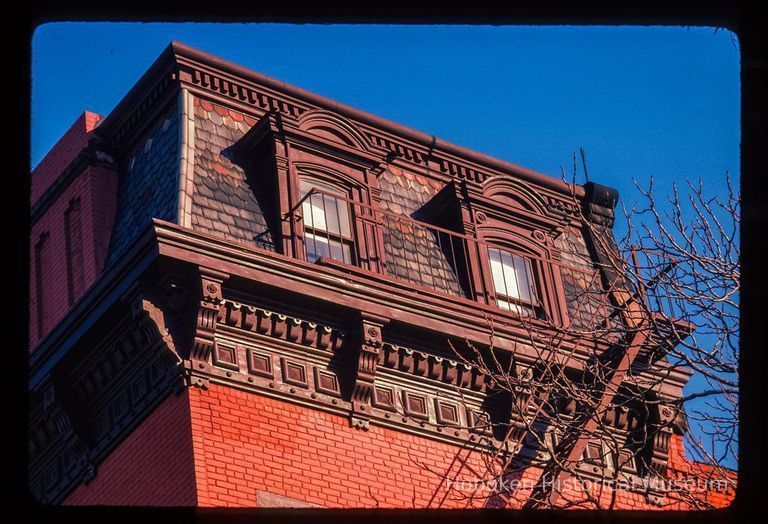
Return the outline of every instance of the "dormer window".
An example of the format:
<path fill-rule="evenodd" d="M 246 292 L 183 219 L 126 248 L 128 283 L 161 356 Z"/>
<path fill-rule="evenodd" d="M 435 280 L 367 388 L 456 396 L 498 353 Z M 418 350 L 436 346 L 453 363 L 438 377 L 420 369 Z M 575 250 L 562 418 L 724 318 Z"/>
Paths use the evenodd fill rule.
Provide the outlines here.
<path fill-rule="evenodd" d="M 548 202 L 561 197 L 508 176 L 493 176 L 478 184 L 467 180 L 450 182 L 418 210 L 418 219 L 467 237 L 467 241 L 462 240 L 465 248 L 458 261 L 464 263 L 469 298 L 524 317 L 552 322 L 558 325 L 568 325 L 568 317 L 559 266 L 553 240 L 567 223 L 567 218 Z"/>
<path fill-rule="evenodd" d="M 385 145 L 373 142 L 352 123 L 329 112 L 308 111 L 297 117 L 268 112 L 237 142 L 236 158 L 263 193 L 268 224 L 278 253 L 350 273 L 370 272 L 398 279 L 531 318 L 568 324 L 559 268 L 553 261 L 552 240 L 564 224 L 563 216 L 548 202 L 557 196 L 508 176 L 495 175 L 483 180 L 451 180 L 409 217 L 402 212 L 407 206 L 393 201 L 381 207 L 382 193 L 378 180 L 395 158 Z"/>
<path fill-rule="evenodd" d="M 306 255 L 306 259 L 310 262 L 314 262 L 323 257 L 330 258 L 350 264 L 355 264 L 354 246 L 349 205 L 344 199 L 344 193 L 338 189 L 315 180 L 301 179 L 300 184 Z"/>
<path fill-rule="evenodd" d="M 284 255 L 313 262 L 325 263 L 330 266 L 356 266 L 363 270 L 380 273 L 385 271 L 380 217 L 377 212 L 380 196 L 377 178 L 392 159 L 392 153 L 381 144 L 372 143 L 354 124 L 335 114 L 321 110 L 312 110 L 297 116 L 268 111 L 238 142 L 235 149 L 235 157 L 262 192 L 267 205 L 270 225 L 278 252 Z"/>
<path fill-rule="evenodd" d="M 501 249 L 489 247 L 488 252 L 490 266 L 495 292 L 497 304 L 500 308 L 518 313 L 524 316 L 535 316 L 536 309 L 539 305 L 533 272 L 530 260 L 520 255 Z"/>

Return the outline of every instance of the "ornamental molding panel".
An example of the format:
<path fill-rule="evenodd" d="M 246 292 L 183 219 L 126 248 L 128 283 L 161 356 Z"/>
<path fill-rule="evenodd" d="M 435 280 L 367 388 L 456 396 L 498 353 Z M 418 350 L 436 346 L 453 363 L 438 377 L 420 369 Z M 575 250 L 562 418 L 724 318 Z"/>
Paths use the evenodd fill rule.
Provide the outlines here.
<path fill-rule="evenodd" d="M 322 140 L 329 140 L 333 142 L 338 142 L 348 147 L 368 151 L 371 149 L 371 144 L 368 138 L 350 121 L 334 113 L 323 110 L 313 110 L 301 114 L 298 119 L 298 128 L 313 135 L 317 135 Z"/>
<path fill-rule="evenodd" d="M 223 314 L 219 321 L 228 327 L 240 329 L 244 331 L 278 340 L 282 340 L 323 351 L 340 351 L 344 345 L 346 336 L 344 332 L 337 328 L 314 321 L 305 319 L 256 306 L 237 302 L 224 298 L 221 303 L 223 307 Z"/>
<path fill-rule="evenodd" d="M 243 106 L 268 111 L 277 112 L 296 119 L 312 107 L 292 97 L 288 96 L 262 85 L 257 85 L 244 78 L 239 78 L 219 69 L 211 67 L 183 56 L 175 55 L 178 65 L 178 79 L 183 83 L 197 88 L 197 90 L 212 95 L 221 100 L 227 100 L 237 102 Z"/>
<path fill-rule="evenodd" d="M 558 234 L 569 222 L 577 220 L 578 206 L 573 200 L 569 201 L 567 196 L 558 195 L 541 189 L 528 182 L 508 176 L 495 176 L 487 179 L 481 186 L 478 192 L 474 187 L 467 190 L 474 207 L 507 223 L 518 223 L 522 226 L 532 230 L 539 229 L 544 229 L 550 234 Z"/>
<path fill-rule="evenodd" d="M 461 361 L 430 353 L 414 350 L 407 347 L 386 342 L 382 344 L 378 362 L 384 367 L 419 377 L 426 378 L 441 382 L 453 387 L 468 389 L 480 392 L 485 392 L 487 388 L 487 379 L 478 368 Z"/>
<path fill-rule="evenodd" d="M 212 353 L 216 353 L 216 340 L 215 335 L 217 323 L 222 315 L 222 285 L 229 275 L 225 273 L 207 268 L 199 267 L 200 300 L 196 315 L 195 332 L 189 356 L 192 361 L 208 362 Z"/>

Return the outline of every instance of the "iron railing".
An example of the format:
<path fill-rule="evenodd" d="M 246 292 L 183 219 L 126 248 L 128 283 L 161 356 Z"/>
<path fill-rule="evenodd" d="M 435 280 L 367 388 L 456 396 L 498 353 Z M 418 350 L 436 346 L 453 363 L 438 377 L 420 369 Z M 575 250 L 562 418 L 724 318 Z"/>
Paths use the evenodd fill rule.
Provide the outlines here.
<path fill-rule="evenodd" d="M 292 233 L 300 240 L 297 256 L 315 262 L 318 254 L 428 288 L 467 298 L 477 296 L 477 284 L 472 277 L 470 251 L 478 241 L 461 233 L 423 222 L 406 215 L 374 207 L 349 198 L 313 188 L 286 214 Z"/>
<path fill-rule="evenodd" d="M 321 258 L 330 258 L 411 283 L 415 286 L 483 302 L 496 302 L 492 276 L 480 268 L 481 260 L 490 260 L 488 249 L 499 248 L 475 237 L 422 221 L 407 215 L 365 204 L 348 197 L 313 188 L 305 194 L 284 218 L 289 222 L 292 235 L 299 240 L 294 248 L 295 256 L 313 262 Z M 553 260 L 526 254 L 528 260 L 558 266 L 570 274 L 577 274 L 590 287 L 599 278 L 596 270 L 576 267 Z"/>

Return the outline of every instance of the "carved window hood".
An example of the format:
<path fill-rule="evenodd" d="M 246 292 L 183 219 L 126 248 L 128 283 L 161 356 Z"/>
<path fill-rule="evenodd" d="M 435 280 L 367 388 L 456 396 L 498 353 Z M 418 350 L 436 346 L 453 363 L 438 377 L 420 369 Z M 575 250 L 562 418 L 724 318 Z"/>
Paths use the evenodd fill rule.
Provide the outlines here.
<path fill-rule="evenodd" d="M 547 199 L 526 183 L 506 176 L 493 176 L 481 184 L 469 183 L 465 180 L 458 182 L 454 180 L 448 184 L 414 214 L 416 218 L 446 227 L 453 227 L 465 233 L 469 233 L 489 222 L 504 226 L 511 226 L 532 231 L 539 230 L 549 233 L 560 231 L 569 216 L 576 215 L 577 206 L 558 199 L 556 204 L 552 198 Z"/>
<path fill-rule="evenodd" d="M 267 144 L 274 146 L 279 157 L 286 157 L 291 145 L 329 156 L 333 159 L 361 167 L 375 170 L 392 160 L 393 154 L 388 150 L 371 142 L 352 124 L 344 119 L 327 111 L 311 111 L 295 117 L 276 112 L 268 112 L 239 140 L 235 147 L 239 158 L 246 160 Z"/>
<path fill-rule="evenodd" d="M 234 145 L 234 153 L 238 161 L 263 189 L 272 211 L 273 228 L 279 238 L 278 251 L 295 258 L 311 259 L 317 249 L 318 235 L 336 233 L 350 238 L 344 249 L 350 250 L 350 258 L 366 269 L 381 272 L 383 267 L 383 247 L 381 243 L 380 219 L 371 211 L 379 208 L 381 193 L 377 179 L 395 155 L 373 143 L 351 122 L 330 112 L 318 110 L 305 112 L 298 117 L 269 111 Z M 345 199 L 345 204 L 322 196 L 314 197 L 306 192 L 311 187 L 333 192 L 335 198 Z M 325 215 L 327 204 L 335 208 L 332 214 L 345 231 L 335 231 Z M 313 210 L 322 212 L 322 216 L 309 215 L 305 221 L 303 215 Z M 325 238 L 328 249 L 333 242 Z"/>
<path fill-rule="evenodd" d="M 550 262 L 556 259 L 555 239 L 577 211 L 577 205 L 549 194 L 540 188 L 536 189 L 528 183 L 505 176 L 494 176 L 479 184 L 464 180 L 451 182 L 415 213 L 417 219 L 459 232 L 475 239 L 476 249 L 470 250 L 468 275 L 477 300 L 504 309 L 516 311 L 530 318 L 548 319 L 566 325 L 568 316 L 559 268 Z M 521 281 L 525 289 L 519 290 Z"/>

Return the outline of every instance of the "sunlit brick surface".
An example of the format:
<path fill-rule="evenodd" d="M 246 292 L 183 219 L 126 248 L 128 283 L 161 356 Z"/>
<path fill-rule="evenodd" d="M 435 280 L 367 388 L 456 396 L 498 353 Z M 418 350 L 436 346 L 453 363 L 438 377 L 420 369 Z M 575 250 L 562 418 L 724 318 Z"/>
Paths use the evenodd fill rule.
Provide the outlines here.
<path fill-rule="evenodd" d="M 326 507 L 345 508 L 462 508 L 500 507 L 519 508 L 531 489 L 521 489 L 511 498 L 489 495 L 489 491 L 473 491 L 449 486 L 447 479 L 459 481 L 489 478 L 489 470 L 478 452 L 371 425 L 369 432 L 350 428 L 346 418 L 212 384 L 209 390 L 190 389 L 190 403 L 198 504 L 204 506 L 257 507 L 257 492 L 262 491 Z M 668 499 L 661 507 L 650 504 L 642 493 L 618 491 L 613 499 L 611 490 L 592 493 L 605 508 L 613 502 L 615 509 L 685 509 L 683 504 Z M 708 501 L 719 506 L 726 506 L 734 494 L 714 493 L 708 494 Z M 578 507 L 594 508 L 579 491 L 564 494 L 570 501 L 582 501 Z M 523 486 L 526 480 L 536 481 L 539 471 L 530 467 L 519 481 Z M 680 442 L 676 441 L 675 465 L 688 464 L 680 453 Z"/>

